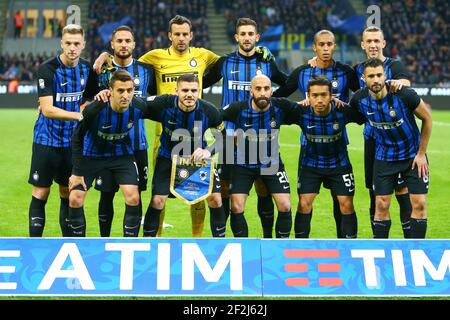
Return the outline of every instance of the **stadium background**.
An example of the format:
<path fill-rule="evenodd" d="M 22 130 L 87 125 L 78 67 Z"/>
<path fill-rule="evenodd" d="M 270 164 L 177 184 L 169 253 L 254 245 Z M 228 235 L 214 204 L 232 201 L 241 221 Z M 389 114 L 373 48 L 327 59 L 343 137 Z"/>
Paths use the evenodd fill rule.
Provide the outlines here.
<path fill-rule="evenodd" d="M 282 70 L 289 72 L 313 56 L 311 44 L 314 33 L 321 29 L 330 29 L 337 35 L 338 47 L 333 58 L 352 65 L 365 59 L 365 55 L 359 46 L 360 36 L 367 15 L 366 8 L 371 5 L 377 5 L 381 14 L 381 26 L 388 44 L 385 50 L 385 56 L 401 59 L 410 73 L 413 86 L 433 110 L 434 128 L 428 151 L 431 168 L 430 193 L 428 199 L 429 224 L 427 237 L 432 238 L 450 238 L 449 199 L 450 171 L 448 141 L 450 137 L 450 78 L 448 21 L 450 16 L 450 7 L 447 1 L 379 1 L 357 0 L 326 1 L 262 0 L 248 1 L 244 0 L 226 1 L 205 0 L 185 1 L 176 0 L 54 1 L 28 1 L 0 0 L 0 169 L 2 181 L 0 185 L 0 236 L 28 236 L 28 205 L 32 190 L 27 181 L 31 153 L 32 133 L 37 111 L 37 101 L 35 75 L 39 64 L 58 52 L 61 31 L 72 11 L 66 12 L 70 5 L 78 5 L 82 25 L 86 31 L 87 47 L 82 56 L 92 61 L 100 52 L 109 48 L 108 41 L 112 30 L 120 24 L 128 24 L 134 28 L 137 46 L 134 54 L 136 58 L 154 48 L 167 47 L 167 21 L 176 14 L 185 15 L 193 21 L 194 39 L 190 46 L 205 47 L 221 55 L 236 50 L 232 39 L 236 18 L 249 16 L 258 22 L 263 44 L 269 47 L 277 57 L 277 61 Z M 359 222 L 359 238 L 371 238 L 368 214 L 369 199 L 364 185 L 362 128 L 352 124 L 349 128 L 350 157 L 354 167 L 356 182 L 355 206 Z M 324 190 L 315 202 L 311 238 L 335 238 L 330 195 Z M 281 129 L 281 151 L 292 187 L 296 185 L 296 177 L 300 130 L 293 126 Z M 168 203 L 166 221 L 175 227 L 164 231 L 166 237 L 188 237 L 190 233 L 188 207 L 175 199 Z M 57 216 L 59 202 L 57 191 L 54 187 L 46 209 L 47 219 L 44 236 L 60 236 Z M 86 207 L 88 236 L 98 236 L 97 207 L 99 193 L 93 190 L 89 193 Z M 256 197 L 251 195 L 246 207 L 246 215 L 249 221 L 250 236 L 259 237 L 261 233 L 256 212 Z M 115 202 L 116 213 L 112 236 L 122 236 L 123 197 L 117 196 Z M 393 200 L 392 207 L 393 225 L 390 237 L 402 238 L 397 205 Z M 205 98 L 219 105 L 221 88 L 220 84 L 205 92 Z M 23 28 L 16 24 L 18 11 L 23 19 Z M 144 208 L 148 203 L 150 194 L 148 190 L 143 196 Z M 292 207 L 297 207 L 297 195 L 292 194 Z M 147 128 L 151 136 L 154 126 L 148 122 Z M 210 236 L 207 223 L 203 236 Z"/>

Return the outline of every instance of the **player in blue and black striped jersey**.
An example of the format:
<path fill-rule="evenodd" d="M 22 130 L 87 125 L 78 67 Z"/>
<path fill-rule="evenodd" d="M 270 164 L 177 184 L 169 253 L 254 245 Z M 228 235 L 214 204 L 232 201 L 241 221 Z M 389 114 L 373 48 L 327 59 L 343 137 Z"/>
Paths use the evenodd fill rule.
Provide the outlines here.
<path fill-rule="evenodd" d="M 374 57 L 365 62 L 363 74 L 367 87 L 358 91 L 352 98 L 350 103 L 352 107 L 356 108 L 365 116 L 366 120 L 373 129 L 375 137 L 375 157 L 373 179 L 376 206 L 373 226 L 375 238 L 388 238 L 391 223 L 389 209 L 392 193 L 398 180 L 398 175 L 401 174 L 407 186 L 412 207 L 411 220 L 411 238 L 425 238 L 427 225 L 426 196 L 428 191 L 429 175 L 429 170 L 426 151 L 431 132 L 432 122 L 430 111 L 414 90 L 405 87 L 396 93 L 389 93 L 385 84 L 386 78 L 385 67 L 382 61 Z M 416 123 L 414 115 L 422 120 L 422 127 L 420 131 Z"/>
<path fill-rule="evenodd" d="M 334 97 L 344 102 L 349 102 L 350 90 L 354 92 L 359 89 L 359 86 L 356 74 L 352 67 L 334 60 L 333 55 L 336 48 L 335 36 L 330 30 L 322 30 L 315 33 L 313 47 L 317 57 L 315 67 L 305 64 L 297 68 L 292 72 L 284 85 L 274 92 L 274 97 L 287 97 L 293 93 L 298 89 L 306 100 L 308 97 L 307 92 L 309 80 L 316 75 L 324 75 L 332 83 L 332 93 Z M 333 213 L 336 224 L 337 238 L 343 238 L 344 236 L 341 232 L 341 227 L 339 205 L 337 198 L 333 194 Z M 301 140 L 301 145 L 304 146 L 307 141 L 302 133 Z M 345 128 L 343 134 L 346 141 L 348 140 Z M 299 160 L 300 162 L 303 152 L 303 147 L 300 153 Z M 327 184 L 323 185 L 328 188 Z"/>
<path fill-rule="evenodd" d="M 208 87 L 223 78 L 222 93 L 222 108 L 234 102 L 247 100 L 250 96 L 251 81 L 255 75 L 260 74 L 266 75 L 274 82 L 282 86 L 286 80 L 287 76 L 278 67 L 273 57 L 269 52 L 265 58 L 264 53 L 267 54 L 267 49 L 256 47 L 256 43 L 259 39 L 260 35 L 258 34 L 257 25 L 254 20 L 247 18 L 238 18 L 236 25 L 236 30 L 235 39 L 238 44 L 238 49 L 234 52 L 222 57 L 216 62 L 203 79 L 204 88 Z M 271 238 L 274 221 L 274 207 L 271 196 L 261 179 L 255 180 L 255 189 L 258 196 L 258 213 L 262 223 L 264 238 Z M 228 219 L 230 211 L 230 197 L 229 186 L 231 178 L 230 173 L 230 168 L 225 164 L 219 167 L 222 191 L 222 197 L 226 215 Z M 225 122 L 226 127 L 229 131 L 233 129 L 230 123 Z"/>
<path fill-rule="evenodd" d="M 230 224 L 235 237 L 248 237 L 248 228 L 244 213 L 245 203 L 255 179 L 261 179 L 267 188 L 270 196 L 274 198 L 278 211 L 275 229 L 277 238 L 289 238 L 292 225 L 292 219 L 290 201 L 290 186 L 278 148 L 278 133 L 281 125 L 286 123 L 287 119 L 296 114 L 294 110 L 302 108 L 295 102 L 282 98 L 272 98 L 272 85 L 270 79 L 264 75 L 257 75 L 252 79 L 251 92 L 251 97 L 245 100 L 233 103 L 225 107 L 222 111 L 224 121 L 229 121 L 234 125 L 237 142 L 233 164 L 226 163 L 231 167 L 231 215 Z"/>
<path fill-rule="evenodd" d="M 152 184 L 152 198 L 146 213 L 144 223 L 144 237 L 156 237 L 160 221 L 160 215 L 170 194 L 170 181 L 173 155 L 192 156 L 195 162 L 206 158 L 210 158 L 211 154 L 204 138 L 205 131 L 209 129 L 216 129 L 220 131 L 224 129 L 221 115 L 214 105 L 202 99 L 198 99 L 200 92 L 199 80 L 194 74 L 182 74 L 177 80 L 176 95 L 165 95 L 147 98 L 147 105 L 151 105 L 150 119 L 161 123 L 162 129 Z M 213 237 L 224 237 L 226 221 L 221 199 L 218 175 L 215 171 L 215 176 L 212 194 L 206 199 L 210 210 L 210 224 Z M 180 140 L 183 142 L 181 146 L 190 148 L 180 148 Z"/>
<path fill-rule="evenodd" d="M 129 72 L 133 78 L 133 82 L 135 86 L 134 95 L 140 97 L 150 96 L 156 94 L 156 87 L 153 70 L 151 66 L 138 61 L 132 57 L 132 53 L 135 47 L 134 35 L 132 29 L 127 26 L 121 26 L 113 31 L 112 35 L 111 44 L 114 54 L 111 64 L 112 68 L 104 68 L 103 72 L 99 75 L 99 84 L 101 89 L 105 89 L 109 88 L 109 80 L 114 70 L 125 70 Z M 118 191 L 118 186 L 113 179 L 110 171 L 106 170 L 100 172 L 96 180 L 95 188 L 101 191 L 101 195 L 99 203 L 98 212 L 100 231 L 101 237 L 108 237 L 110 234 L 114 211 L 113 201 L 115 193 Z M 139 175 L 139 192 L 147 190 L 148 172 L 148 157 L 147 153 L 148 145 L 144 120 L 140 119 L 137 125 L 130 130 L 131 141 L 134 151 L 134 155 L 138 169 Z M 142 205 L 140 201 L 139 208 L 141 216 L 142 214 Z"/>
<path fill-rule="evenodd" d="M 89 62 L 80 58 L 81 53 L 85 46 L 83 29 L 77 25 L 67 25 L 62 32 L 61 46 L 63 53 L 45 62 L 39 67 L 37 75 L 40 112 L 34 127 L 33 148 L 30 172 L 28 182 L 33 185 L 32 198 L 29 209 L 29 232 L 31 237 L 38 237 L 42 236 L 45 224 L 45 207 L 53 180 L 59 185 L 60 203 L 59 221 L 63 236 L 67 236 L 69 232 L 67 219 L 69 207 L 69 201 L 68 180 L 70 176 L 72 166 L 71 153 L 71 141 L 73 132 L 82 116 L 80 109 L 85 100 L 93 98 L 97 87 L 96 77 Z"/>
<path fill-rule="evenodd" d="M 362 49 L 365 50 L 368 59 L 373 58 L 377 58 L 383 61 L 386 77 L 386 79 L 389 83 L 390 87 L 410 86 L 409 76 L 404 66 L 400 61 L 384 56 L 383 50 L 386 45 L 383 32 L 380 28 L 372 26 L 365 29 L 362 35 L 361 44 Z M 365 178 L 366 188 L 369 189 L 370 201 L 370 219 L 373 232 L 373 220 L 375 213 L 375 197 L 373 189 L 373 169 L 375 158 L 375 146 L 374 129 L 367 122 L 364 127 L 364 151 Z M 404 179 L 400 175 L 395 190 L 396 198 L 399 204 L 400 212 L 400 216 L 404 238 L 410 238 L 410 218 L 412 209 L 406 184 Z M 358 79 L 361 88 L 365 88 L 366 84 L 363 78 L 363 69 L 364 61 L 354 66 Z"/>
<path fill-rule="evenodd" d="M 138 125 L 139 120 L 148 117 L 151 108 L 142 100 L 133 97 L 135 85 L 131 76 L 126 70 L 117 70 L 112 76 L 110 82 L 111 96 L 106 103 L 96 101 L 88 105 L 83 112 L 84 117 L 73 136 L 73 168 L 69 183 L 70 190 L 69 205 L 69 217 L 72 236 L 85 236 L 86 224 L 83 209 L 84 200 L 88 190 L 100 171 L 106 170 L 110 171 L 114 179 L 124 194 L 126 206 L 123 227 L 123 236 L 138 236 L 141 219 L 141 215 L 139 211 L 139 199 L 138 184 L 139 180 L 132 141 L 132 137 L 129 133 L 133 127 Z"/>
<path fill-rule="evenodd" d="M 338 109 L 332 100 L 332 83 L 324 76 L 315 76 L 309 81 L 307 90 L 310 106 L 300 109 L 296 116 L 289 119 L 291 123 L 295 123 L 299 125 L 305 138 L 305 143 L 302 147 L 303 155 L 299 163 L 298 172 L 298 187 L 299 201 L 295 221 L 295 238 L 309 238 L 312 207 L 313 201 L 319 192 L 321 183 L 327 184 L 338 200 L 342 216 L 340 228 L 343 238 L 357 238 L 357 219 L 353 203 L 353 198 L 355 187 L 352 167 L 347 153 L 347 142 L 344 135 L 346 125 L 351 122 L 362 124 L 366 121 L 361 114 L 347 105 Z"/>

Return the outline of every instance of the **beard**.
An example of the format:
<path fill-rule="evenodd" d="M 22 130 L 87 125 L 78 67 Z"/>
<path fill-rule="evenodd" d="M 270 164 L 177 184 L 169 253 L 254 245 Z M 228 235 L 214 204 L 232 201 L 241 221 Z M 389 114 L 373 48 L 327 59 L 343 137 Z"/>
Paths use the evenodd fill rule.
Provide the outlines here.
<path fill-rule="evenodd" d="M 245 45 L 239 44 L 240 49 L 241 49 L 245 52 L 249 52 L 253 50 L 255 48 L 255 44 L 252 44 L 247 48 L 243 46 Z"/>
<path fill-rule="evenodd" d="M 265 97 L 262 97 L 254 99 L 256 106 L 260 109 L 265 109 L 270 103 L 270 98 Z"/>
<path fill-rule="evenodd" d="M 121 51 L 116 51 L 118 52 L 115 52 L 115 56 L 121 59 L 126 59 L 128 58 L 133 54 L 129 51 L 126 52 L 128 53 L 122 54 L 119 52 Z"/>
<path fill-rule="evenodd" d="M 379 84 L 381 85 L 372 85 L 370 88 L 371 91 L 375 93 L 378 93 L 383 90 L 384 86 L 384 84 Z"/>

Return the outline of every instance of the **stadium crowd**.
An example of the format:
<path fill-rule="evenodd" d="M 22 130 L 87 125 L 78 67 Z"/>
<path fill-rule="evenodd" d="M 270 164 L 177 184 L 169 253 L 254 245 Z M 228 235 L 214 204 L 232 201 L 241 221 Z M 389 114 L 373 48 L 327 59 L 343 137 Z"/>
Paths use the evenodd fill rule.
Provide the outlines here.
<path fill-rule="evenodd" d="M 420 2 L 416 1 L 394 1 L 388 3 L 376 0 L 365 0 L 365 5 L 379 5 L 381 9 L 381 22 L 387 44 L 385 51 L 388 55 L 402 61 L 411 75 L 414 84 L 432 84 L 444 86 L 450 85 L 450 64 L 447 58 L 449 54 L 449 27 L 446 21 L 450 21 L 450 7 L 448 1 L 440 0 Z M 110 45 L 102 39 L 100 29 L 107 24 L 119 21 L 125 17 L 130 17 L 129 23 L 134 30 L 137 41 L 136 56 L 140 56 L 149 50 L 169 46 L 167 36 L 167 21 L 177 13 L 190 17 L 195 35 L 192 46 L 210 48 L 206 15 L 206 0 L 197 0 L 186 2 L 178 0 L 139 0 L 131 2 L 124 0 L 102 2 L 90 1 L 89 17 L 87 34 L 88 46 L 87 58 L 93 60 Z M 283 23 L 285 33 L 302 31 L 308 38 L 312 38 L 315 31 L 322 29 L 331 29 L 336 35 L 341 31 L 332 29 L 327 21 L 327 12 L 337 9 L 330 0 L 302 1 L 285 0 L 279 1 L 270 0 L 238 1 L 225 0 L 221 2 L 215 0 L 216 12 L 223 12 L 227 20 L 226 30 L 230 37 L 234 34 L 236 18 L 246 16 L 253 17 L 258 23 L 261 34 L 268 26 Z M 29 54 L 13 55 L 0 55 L 0 80 L 33 80 L 37 67 L 47 56 Z M 349 37 L 350 43 L 358 39 Z"/>

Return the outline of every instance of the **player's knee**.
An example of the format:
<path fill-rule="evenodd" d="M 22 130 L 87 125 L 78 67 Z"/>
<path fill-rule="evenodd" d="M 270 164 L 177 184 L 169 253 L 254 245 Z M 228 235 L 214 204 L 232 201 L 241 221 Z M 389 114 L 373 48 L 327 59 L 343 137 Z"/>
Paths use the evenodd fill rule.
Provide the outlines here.
<path fill-rule="evenodd" d="M 165 199 L 167 199 L 163 196 L 159 196 L 157 195 L 152 197 L 150 205 L 154 208 L 157 209 L 163 209 L 165 204 Z"/>
<path fill-rule="evenodd" d="M 300 197 L 299 203 L 298 206 L 298 211 L 304 213 L 306 213 L 311 212 L 312 208 L 312 203 L 310 200 L 303 197 Z"/>
<path fill-rule="evenodd" d="M 72 190 L 69 197 L 69 206 L 73 208 L 79 208 L 83 206 L 84 202 L 84 191 L 76 190 Z"/>
<path fill-rule="evenodd" d="M 239 213 L 244 211 L 244 200 L 238 199 L 232 199 L 231 204 L 231 209 L 233 213 Z"/>
<path fill-rule="evenodd" d="M 287 212 L 291 210 L 290 199 L 288 198 L 289 199 L 285 199 L 279 200 L 277 202 L 277 207 L 279 212 Z"/>
<path fill-rule="evenodd" d="M 127 205 L 134 206 L 139 205 L 139 199 L 140 201 L 139 192 L 135 191 L 137 192 L 131 192 L 127 193 L 125 197 L 125 201 Z"/>
<path fill-rule="evenodd" d="M 222 201 L 221 194 L 219 193 L 212 193 L 211 196 L 209 196 L 207 200 L 208 202 L 208 206 L 211 208 L 218 208 L 222 206 Z"/>
<path fill-rule="evenodd" d="M 34 187 L 33 186 L 32 192 L 32 196 L 40 200 L 44 200 L 45 202 L 48 198 L 50 193 L 50 188 Z"/>
<path fill-rule="evenodd" d="M 339 204 L 341 213 L 352 213 L 354 212 L 354 208 L 353 201 L 352 199 L 346 199 L 339 202 Z"/>
<path fill-rule="evenodd" d="M 424 219 L 426 216 L 426 200 L 424 196 L 423 198 L 415 199 L 412 200 L 413 215 L 412 216 L 417 219 Z"/>
<path fill-rule="evenodd" d="M 389 208 L 390 203 L 389 198 L 390 197 L 384 196 L 376 196 L 376 207 L 377 211 L 387 211 Z"/>

